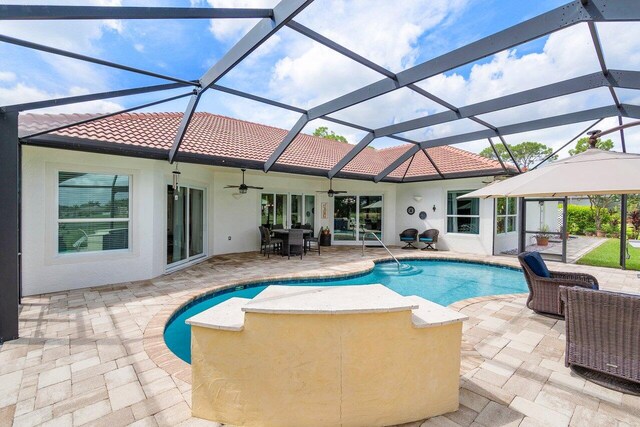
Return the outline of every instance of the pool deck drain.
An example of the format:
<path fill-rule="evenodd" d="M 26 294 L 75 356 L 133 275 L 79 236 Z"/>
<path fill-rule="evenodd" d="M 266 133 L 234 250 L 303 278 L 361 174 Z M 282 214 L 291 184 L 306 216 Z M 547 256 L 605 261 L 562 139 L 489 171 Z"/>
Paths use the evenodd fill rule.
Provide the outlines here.
<path fill-rule="evenodd" d="M 103 425 L 111 427 L 122 425 L 217 425 L 190 417 L 190 366 L 174 356 L 165 345 L 162 336 L 166 320 L 180 305 L 204 292 L 249 279 L 261 280 L 279 277 L 343 275 L 372 268 L 370 259 L 385 256 L 384 250 L 368 249 L 363 259 L 360 248 L 331 247 L 318 256 L 310 253 L 303 261 L 274 257 L 268 260 L 257 253 L 247 253 L 217 257 L 185 270 L 151 280 L 77 290 L 24 298 L 20 316 L 21 339 L 5 343 L 0 350 L 0 425 Z M 518 425 L 527 427 L 545 425 L 640 425 L 640 398 L 608 390 L 577 377 L 564 367 L 564 322 L 536 315 L 524 307 L 525 298 L 521 296 L 471 298 L 450 305 L 470 317 L 464 326 L 460 410 L 413 425 L 477 426 Z M 551 269 L 589 272 L 599 278 L 603 289 L 640 293 L 636 272 L 594 267 L 550 263 Z M 514 258 L 470 255 L 448 252 L 402 251 L 396 248 L 393 254 L 402 257 L 452 258 L 517 266 Z"/>

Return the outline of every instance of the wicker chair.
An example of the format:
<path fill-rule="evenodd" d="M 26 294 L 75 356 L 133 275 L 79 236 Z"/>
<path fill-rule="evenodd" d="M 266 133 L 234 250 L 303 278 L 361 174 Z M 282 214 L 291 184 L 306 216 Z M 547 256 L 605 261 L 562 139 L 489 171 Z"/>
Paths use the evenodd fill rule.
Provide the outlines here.
<path fill-rule="evenodd" d="M 640 295 L 636 295 L 587 289 L 576 287 L 562 287 L 559 292 L 565 308 L 566 346 L 565 365 L 570 367 L 577 373 L 606 387 L 635 394 L 640 393 L 640 334 L 638 330 L 640 323 Z"/>
<path fill-rule="evenodd" d="M 293 229 L 289 230 L 288 241 L 288 259 L 290 259 L 291 253 L 291 248 L 294 247 L 298 248 L 301 260 L 304 252 L 304 231 L 301 229 Z"/>
<path fill-rule="evenodd" d="M 417 242 L 418 230 L 413 228 L 411 228 L 403 231 L 399 236 L 400 236 L 400 240 L 401 242 L 405 242 L 407 244 L 401 249 L 418 249 L 412 244 L 416 242 Z"/>
<path fill-rule="evenodd" d="M 436 247 L 434 246 L 438 240 L 439 230 L 435 229 L 428 229 L 419 235 L 418 238 L 419 242 L 424 243 L 426 246 L 421 250 L 425 250 L 429 249 L 437 251 Z"/>
<path fill-rule="evenodd" d="M 317 236 L 318 237 L 315 237 L 311 234 L 304 236 L 305 249 L 305 253 L 307 252 L 311 252 L 312 248 L 312 244 L 316 245 L 318 255 L 320 255 L 320 246 L 319 242 L 322 231 L 323 230 L 320 230 Z"/>
<path fill-rule="evenodd" d="M 283 240 L 279 238 L 272 238 L 268 229 L 264 228 L 264 233 L 265 242 L 264 249 L 264 254 L 268 259 L 272 252 L 276 253 L 277 251 L 281 253 L 283 242 Z"/>
<path fill-rule="evenodd" d="M 265 248 L 267 241 L 266 235 L 270 235 L 270 233 L 269 229 L 263 226 L 258 226 L 259 230 L 261 242 L 260 251 L 261 254 L 265 252 Z"/>
<path fill-rule="evenodd" d="M 518 255 L 518 259 L 522 267 L 529 290 L 529 295 L 526 304 L 528 308 L 540 314 L 550 315 L 554 317 L 563 317 L 563 309 L 559 294 L 559 286 L 575 286 L 593 289 L 599 289 L 599 285 L 597 280 L 594 276 L 583 273 L 576 273 L 548 271 L 544 262 L 539 258 L 548 274 L 548 278 L 535 273 L 525 259 L 528 255 L 534 253 L 524 252 Z"/>

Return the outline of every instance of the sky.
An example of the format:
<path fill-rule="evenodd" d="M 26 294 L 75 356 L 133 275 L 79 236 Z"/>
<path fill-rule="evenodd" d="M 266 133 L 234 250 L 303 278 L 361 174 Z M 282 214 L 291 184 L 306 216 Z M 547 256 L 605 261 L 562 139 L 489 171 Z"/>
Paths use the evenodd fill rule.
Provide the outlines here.
<path fill-rule="evenodd" d="M 539 0 L 532 2 L 505 0 L 419 0 L 396 2 L 385 0 L 316 0 L 294 19 L 395 73 L 565 4 L 563 0 Z M 189 80 L 199 78 L 237 42 L 258 20 L 84 21 L 1 21 L 1 34 Z M 586 24 L 581 24 L 419 82 L 418 86 L 458 107 L 594 72 L 600 69 Z M 285 27 L 220 80 L 219 84 L 303 108 L 310 108 L 382 78 L 379 74 Z M 0 43 L 0 105 L 163 83 L 163 80 Z M 336 118 L 375 128 L 444 111 L 443 107 L 405 88 L 332 114 Z M 609 91 L 603 88 L 489 114 L 479 117 L 497 127 L 612 104 Z M 291 128 L 300 114 L 210 90 L 203 95 L 198 110 L 284 128 Z M 640 70 L 640 23 L 608 23 L 597 25 L 609 69 Z M 32 111 L 36 113 L 112 112 L 187 92 L 181 89 Z M 558 149 L 592 123 L 580 123 L 551 129 L 506 136 L 507 142 L 538 141 Z M 485 129 L 468 119 L 405 133 L 404 137 L 420 141 Z M 156 6 L 211 7 L 274 7 L 276 0 L 168 0 L 152 2 Z M 150 6 L 151 2 L 139 0 L 32 1 L 0 0 L 0 4 L 84 4 L 119 6 Z M 315 119 L 303 129 L 309 134 L 318 126 L 327 126 L 354 144 L 364 136 L 364 132 Z M 142 111 L 185 111 L 187 98 L 148 108 Z M 640 152 L 640 129 L 627 130 L 628 151 Z M 622 103 L 639 103 L 640 97 L 635 90 L 615 90 Z M 477 153 L 489 144 L 485 141 L 475 141 L 457 145 Z M 382 137 L 371 144 L 378 149 L 400 142 Z M 602 130 L 617 125 L 615 117 L 598 125 Z M 613 135 L 616 150 L 620 150 L 619 135 Z"/>

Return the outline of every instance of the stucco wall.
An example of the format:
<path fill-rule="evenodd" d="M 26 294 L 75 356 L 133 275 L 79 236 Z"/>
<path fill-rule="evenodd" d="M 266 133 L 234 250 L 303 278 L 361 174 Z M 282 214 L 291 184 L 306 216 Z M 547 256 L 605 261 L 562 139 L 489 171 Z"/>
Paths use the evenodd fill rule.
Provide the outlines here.
<path fill-rule="evenodd" d="M 392 425 L 414 421 L 457 410 L 458 406 L 461 328 L 461 322 L 419 329 L 412 326 L 411 310 L 397 312 L 385 312 L 361 314 L 279 314 L 245 313 L 244 330 L 235 332 L 193 326 L 192 333 L 193 414 L 197 417 L 238 425 L 265 426 L 357 426 Z"/>
<path fill-rule="evenodd" d="M 25 146 L 23 152 L 23 210 L 22 214 L 23 264 L 23 294 L 28 295 L 152 278 L 166 272 L 166 188 L 172 181 L 172 167 L 167 162 Z M 131 174 L 132 178 L 131 209 L 131 246 L 129 251 L 67 254 L 57 254 L 56 191 L 58 170 Z M 223 189 L 227 185 L 241 183 L 241 172 L 237 169 L 185 164 L 180 164 L 180 183 L 206 189 L 206 203 L 205 256 L 257 250 L 259 246 L 258 226 L 260 222 L 260 191 L 250 191 L 240 197 L 235 190 Z M 247 184 L 265 187 L 265 191 L 316 195 L 315 224 L 333 229 L 333 200 L 317 190 L 328 190 L 328 180 L 320 177 L 308 177 L 277 173 L 264 174 L 258 171 L 247 171 Z M 395 243 L 395 211 L 396 185 L 336 179 L 334 189 L 347 190 L 351 194 L 382 195 L 384 200 L 384 241 L 389 244 Z M 321 205 L 327 203 L 328 218 L 321 219 Z"/>
<path fill-rule="evenodd" d="M 492 200 L 480 200 L 480 233 L 476 235 L 468 234 L 447 233 L 446 218 L 447 212 L 447 192 L 457 190 L 474 190 L 484 186 L 483 180 L 477 178 L 443 181 L 435 181 L 419 183 L 408 183 L 399 185 L 397 191 L 396 238 L 396 244 L 400 244 L 398 234 L 403 230 L 409 228 L 416 228 L 421 232 L 429 228 L 434 228 L 440 231 L 439 239 L 437 247 L 440 249 L 471 253 L 492 254 L 493 240 L 493 207 Z M 419 211 L 424 211 L 428 214 L 426 220 L 419 220 Z M 406 210 L 410 205 L 416 209 L 414 215 L 409 215 Z M 420 201 L 415 201 L 414 196 L 422 197 Z M 434 204 L 436 208 L 435 213 L 433 209 Z"/>
<path fill-rule="evenodd" d="M 166 187 L 172 182 L 172 167 L 168 162 L 25 146 L 23 152 L 23 211 L 22 215 L 23 263 L 23 294 L 28 295 L 153 278 L 166 272 Z M 123 173 L 132 175 L 131 250 L 117 253 L 97 253 L 57 254 L 56 190 L 58 170 L 86 172 Z M 352 195 L 383 195 L 383 241 L 389 245 L 399 244 L 398 233 L 406 228 L 438 228 L 441 232 L 438 248 L 462 252 L 491 254 L 493 241 L 493 208 L 490 200 L 480 201 L 480 235 L 446 233 L 446 198 L 448 190 L 471 190 L 483 186 L 482 179 L 469 179 L 423 183 L 394 184 L 335 179 L 333 189 L 346 190 Z M 205 256 L 257 250 L 259 246 L 260 191 L 251 191 L 241 196 L 223 186 L 241 183 L 241 172 L 237 169 L 185 164 L 180 164 L 180 183 L 205 189 L 206 203 Z M 333 198 L 316 191 L 328 189 L 329 183 L 326 178 L 274 173 L 265 174 L 259 171 L 246 171 L 247 184 L 265 187 L 266 192 L 316 195 L 315 225 L 333 229 Z M 327 219 L 321 219 L 321 203 L 327 203 Z M 422 209 L 428 213 L 427 220 L 421 221 L 417 216 Z M 405 211 L 411 204 L 417 212 L 411 217 Z M 422 196 L 422 201 L 415 202 L 414 195 Z"/>

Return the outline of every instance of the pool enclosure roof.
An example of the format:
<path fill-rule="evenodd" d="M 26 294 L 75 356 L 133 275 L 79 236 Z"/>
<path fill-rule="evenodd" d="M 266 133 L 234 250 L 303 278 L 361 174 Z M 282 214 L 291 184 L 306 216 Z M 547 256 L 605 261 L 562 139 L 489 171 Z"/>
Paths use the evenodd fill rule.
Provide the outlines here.
<path fill-rule="evenodd" d="M 282 170 L 281 159 L 309 121 L 321 119 L 365 132 L 365 136 L 322 174 L 330 178 L 339 177 L 398 182 L 398 171 L 409 168 L 410 163 L 419 156 L 427 159 L 436 171 L 438 166 L 428 152 L 429 148 L 487 139 L 496 152 L 494 144 L 504 144 L 513 162 L 513 157 L 506 144 L 505 136 L 583 122 L 593 122 L 590 126 L 565 145 L 576 139 L 602 119 L 616 117 L 640 118 L 640 106 L 621 102 L 616 90 L 640 90 L 640 71 L 608 69 L 596 23 L 640 21 L 640 3 L 636 0 L 577 0 L 399 72 L 395 73 L 358 54 L 297 21 L 295 17 L 311 4 L 312 0 L 283 0 L 272 9 L 234 9 L 212 8 L 13 5 L 0 5 L 0 20 L 204 19 L 254 18 L 258 20 L 254 27 L 201 76 L 189 80 L 75 53 L 0 34 L 0 41 L 19 46 L 165 80 L 165 84 L 132 88 L 0 107 L 0 113 L 9 114 L 51 107 L 184 88 L 184 93 L 112 113 L 96 116 L 50 129 L 20 136 L 20 143 L 80 150 L 149 157 L 147 151 L 133 147 L 119 148 L 101 146 L 99 141 L 84 141 L 51 133 L 77 125 L 187 97 L 188 103 L 165 157 L 168 162 L 190 161 L 182 149 L 200 100 L 207 91 L 218 91 L 297 113 L 299 118 L 260 165 L 254 161 L 243 163 L 241 159 L 213 157 L 198 162 L 224 166 L 233 165 L 268 171 Z M 380 74 L 380 80 L 308 109 L 294 106 L 221 85 L 220 80 L 284 27 L 292 30 Z M 454 105 L 417 84 L 425 80 L 581 23 L 587 24 L 593 45 L 593 55 L 598 61 L 600 71 L 466 105 Z M 442 111 L 405 121 L 376 128 L 336 118 L 332 114 L 399 90 L 408 90 L 442 107 Z M 553 116 L 498 126 L 487 121 L 486 116 L 491 113 L 587 91 L 604 87 L 610 94 L 610 104 Z M 345 171 L 346 167 L 378 138 L 391 138 L 408 144 L 406 150 L 399 150 L 396 158 L 370 176 L 356 176 Z M 446 124 L 455 126 L 465 121 L 475 122 L 479 130 L 453 135 L 421 140 L 407 137 L 408 132 Z M 498 157 L 504 174 L 521 172 L 505 165 L 505 160 Z M 290 167 L 286 171 L 309 174 L 309 169 Z M 431 175 L 412 177 L 411 181 L 435 179 Z M 437 179 L 455 178 L 438 173 Z M 487 175 L 480 170 L 476 176 Z"/>

